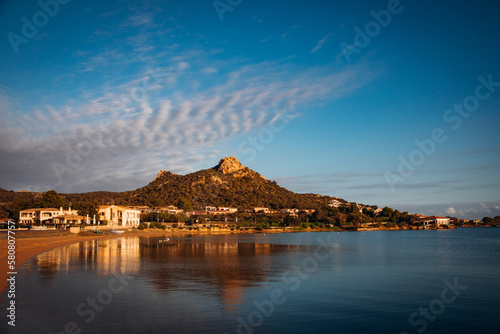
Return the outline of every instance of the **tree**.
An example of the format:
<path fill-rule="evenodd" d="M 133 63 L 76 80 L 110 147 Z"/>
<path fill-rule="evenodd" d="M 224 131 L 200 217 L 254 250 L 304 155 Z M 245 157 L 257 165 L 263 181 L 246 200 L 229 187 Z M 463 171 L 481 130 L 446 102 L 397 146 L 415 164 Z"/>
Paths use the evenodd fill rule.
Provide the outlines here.
<path fill-rule="evenodd" d="M 366 208 L 363 208 L 363 214 L 371 218 L 374 218 L 375 216 L 374 210 Z"/>
<path fill-rule="evenodd" d="M 65 199 L 61 198 L 55 190 L 50 190 L 43 194 L 41 199 L 38 204 L 39 207 L 48 208 L 55 208 L 64 207 L 68 205 L 69 204 Z"/>
<path fill-rule="evenodd" d="M 1 219 L 6 218 L 8 218 L 9 214 L 8 212 L 3 209 L 3 207 L 0 207 L 0 217 Z"/>
<path fill-rule="evenodd" d="M 92 220 L 94 215 L 98 218 L 98 204 L 96 203 L 80 202 L 78 202 L 73 205 L 73 209 L 77 210 L 79 215 L 84 216 L 88 215 Z"/>
<path fill-rule="evenodd" d="M 380 212 L 380 216 L 383 217 L 391 218 L 394 212 L 394 210 L 393 209 L 388 207 L 384 207 L 382 211 Z"/>
<path fill-rule="evenodd" d="M 316 221 L 327 221 L 327 216 L 328 212 L 322 207 L 319 207 L 312 215 L 312 219 Z"/>
<path fill-rule="evenodd" d="M 348 216 L 347 221 L 351 223 L 355 226 L 358 227 L 362 220 L 360 214 L 350 213 Z"/>
<path fill-rule="evenodd" d="M 151 200 L 151 205 L 154 207 L 159 207 L 164 205 L 164 201 L 162 199 L 158 198 Z"/>
<path fill-rule="evenodd" d="M 192 205 L 191 201 L 183 197 L 177 203 L 177 207 L 180 209 L 184 209 L 182 210 L 188 211 L 192 210 Z"/>
<path fill-rule="evenodd" d="M 286 226 L 299 226 L 301 222 L 300 221 L 297 217 L 293 217 L 292 215 L 287 215 L 284 220 L 285 227 Z"/>

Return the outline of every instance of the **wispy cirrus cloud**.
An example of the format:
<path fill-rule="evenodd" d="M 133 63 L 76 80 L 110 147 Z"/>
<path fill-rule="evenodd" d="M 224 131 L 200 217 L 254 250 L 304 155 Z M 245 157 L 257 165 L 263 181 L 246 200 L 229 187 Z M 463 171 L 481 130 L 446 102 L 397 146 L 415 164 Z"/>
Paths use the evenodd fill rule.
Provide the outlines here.
<path fill-rule="evenodd" d="M 323 46 L 333 34 L 332 33 L 328 33 L 330 34 L 325 35 L 322 39 L 318 41 L 316 45 L 311 51 L 311 53 L 315 53 L 320 50 Z"/>

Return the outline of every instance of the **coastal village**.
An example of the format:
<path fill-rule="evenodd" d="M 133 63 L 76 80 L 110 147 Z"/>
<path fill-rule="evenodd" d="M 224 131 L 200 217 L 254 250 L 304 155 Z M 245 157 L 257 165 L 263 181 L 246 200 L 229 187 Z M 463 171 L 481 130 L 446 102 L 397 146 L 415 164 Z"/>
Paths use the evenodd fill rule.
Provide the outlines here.
<path fill-rule="evenodd" d="M 92 217 L 80 215 L 78 211 L 70 207 L 66 209 L 61 208 L 33 208 L 20 211 L 19 216 L 19 223 L 26 228 L 37 229 L 65 229 L 74 228 L 90 230 L 101 229 L 126 229 L 143 227 L 147 228 L 151 226 L 164 229 L 195 229 L 199 230 L 208 229 L 221 230 L 230 228 L 234 229 L 244 227 L 258 230 L 259 226 L 255 219 L 253 225 L 244 220 L 238 221 L 238 208 L 206 206 L 204 210 L 190 211 L 185 211 L 174 206 L 155 207 L 141 206 L 100 205 L 98 209 L 98 214 Z M 298 218 L 300 214 L 311 215 L 317 210 L 311 209 L 301 210 L 293 208 L 289 208 L 278 210 L 272 210 L 266 207 L 255 207 L 251 210 L 245 210 L 246 215 L 255 216 L 284 214 L 288 217 Z M 451 218 L 447 217 L 416 215 L 418 219 L 417 229 L 452 228 Z M 367 230 L 390 229 L 382 224 L 370 222 L 355 226 L 348 226 L 348 230 Z M 293 228 L 284 224 L 280 226 L 268 226 L 268 229 Z M 323 224 L 317 226 L 324 228 L 336 228 L 333 224 Z M 158 216 L 156 221 L 146 221 L 141 218 Z M 373 210 L 374 214 L 379 214 L 383 210 L 379 208 Z M 333 202 L 331 206 L 339 205 L 341 203 Z M 169 221 L 158 217 L 170 217 Z M 181 218 L 173 222 L 172 218 Z"/>
<path fill-rule="evenodd" d="M 77 194 L 59 194 L 53 190 L 39 193 L 6 191 L 1 189 L 0 197 L 11 201 L 0 206 L 0 214 L 4 215 L 0 221 L 0 226 L 4 226 L 10 221 L 15 223 L 17 229 L 43 230 L 69 230 L 74 233 L 82 231 L 123 231 L 129 229 L 159 229 L 177 231 L 232 231 L 236 232 L 330 230 L 368 231 L 372 230 L 447 229 L 462 226 L 484 226 L 484 221 L 461 219 L 432 215 L 412 214 L 387 207 L 382 208 L 347 201 L 341 198 L 314 194 L 298 194 L 283 188 L 254 171 L 244 166 L 235 157 L 225 157 L 215 167 L 185 175 L 179 175 L 161 170 L 155 179 L 146 186 L 133 191 L 120 193 L 100 192 Z"/>

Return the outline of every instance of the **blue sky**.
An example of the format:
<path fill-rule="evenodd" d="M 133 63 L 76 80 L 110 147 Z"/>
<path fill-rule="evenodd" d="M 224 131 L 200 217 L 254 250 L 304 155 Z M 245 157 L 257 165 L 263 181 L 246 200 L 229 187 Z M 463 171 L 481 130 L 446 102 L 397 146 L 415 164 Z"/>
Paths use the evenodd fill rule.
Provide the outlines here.
<path fill-rule="evenodd" d="M 500 1 L 332 1 L 66 1 L 32 1 L 2 1 L 0 5 L 0 115 L 3 124 L 0 134 L 0 187 L 15 190 L 74 192 L 101 190 L 123 191 L 138 188 L 152 180 L 161 168 L 182 174 L 214 166 L 222 156 L 236 156 L 240 162 L 291 190 L 337 196 L 353 202 L 392 207 L 413 212 L 471 218 L 500 215 L 500 20 Z M 461 112 L 453 106 L 466 103 Z"/>

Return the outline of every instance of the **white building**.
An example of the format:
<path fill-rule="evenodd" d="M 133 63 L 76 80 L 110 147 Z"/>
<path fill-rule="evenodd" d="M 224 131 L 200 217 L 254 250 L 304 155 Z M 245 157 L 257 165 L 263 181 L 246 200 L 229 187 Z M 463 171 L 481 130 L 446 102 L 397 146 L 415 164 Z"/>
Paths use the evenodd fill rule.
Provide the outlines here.
<path fill-rule="evenodd" d="M 292 208 L 290 209 L 281 209 L 280 211 L 284 213 L 292 215 L 296 215 L 298 214 L 300 210 L 298 209 Z"/>
<path fill-rule="evenodd" d="M 185 213 L 184 212 L 182 209 L 178 209 L 177 207 L 173 206 L 168 206 L 164 207 L 159 207 L 152 211 L 154 212 L 163 213 L 167 213 L 172 215 Z"/>
<path fill-rule="evenodd" d="M 238 211 L 238 209 L 237 208 L 223 207 L 219 207 L 218 206 L 217 211 L 221 212 L 234 213 Z"/>
<path fill-rule="evenodd" d="M 228 214 L 237 212 L 238 210 L 237 208 L 223 207 L 218 207 L 206 206 L 205 209 L 206 213 L 217 214 Z"/>
<path fill-rule="evenodd" d="M 78 211 L 70 209 L 72 208 L 70 206 L 68 210 L 64 210 L 62 207 L 58 209 L 56 208 L 37 208 L 24 210 L 20 211 L 19 218 L 19 223 L 28 225 L 32 226 L 35 225 L 68 224 L 79 224 L 85 221 L 81 219 L 86 217 L 78 216 Z M 63 218 L 67 217 L 68 219 Z"/>
<path fill-rule="evenodd" d="M 341 201 L 337 199 L 332 199 L 330 203 L 329 204 L 330 207 L 339 207 L 347 204 L 346 203 L 345 201 Z"/>
<path fill-rule="evenodd" d="M 253 209 L 255 213 L 261 212 L 264 213 L 270 213 L 270 212 L 269 208 L 265 207 L 254 207 Z"/>
<path fill-rule="evenodd" d="M 99 221 L 107 221 L 108 225 L 113 226 L 118 226 L 137 227 L 140 222 L 140 217 L 141 211 L 133 208 L 123 206 L 109 205 L 99 206 L 98 214 L 99 216 Z"/>
<path fill-rule="evenodd" d="M 451 219 L 446 217 L 433 216 L 429 216 L 417 215 L 418 216 L 421 223 L 423 224 L 424 228 L 434 227 L 438 228 L 441 226 L 449 226 L 450 222 Z"/>

